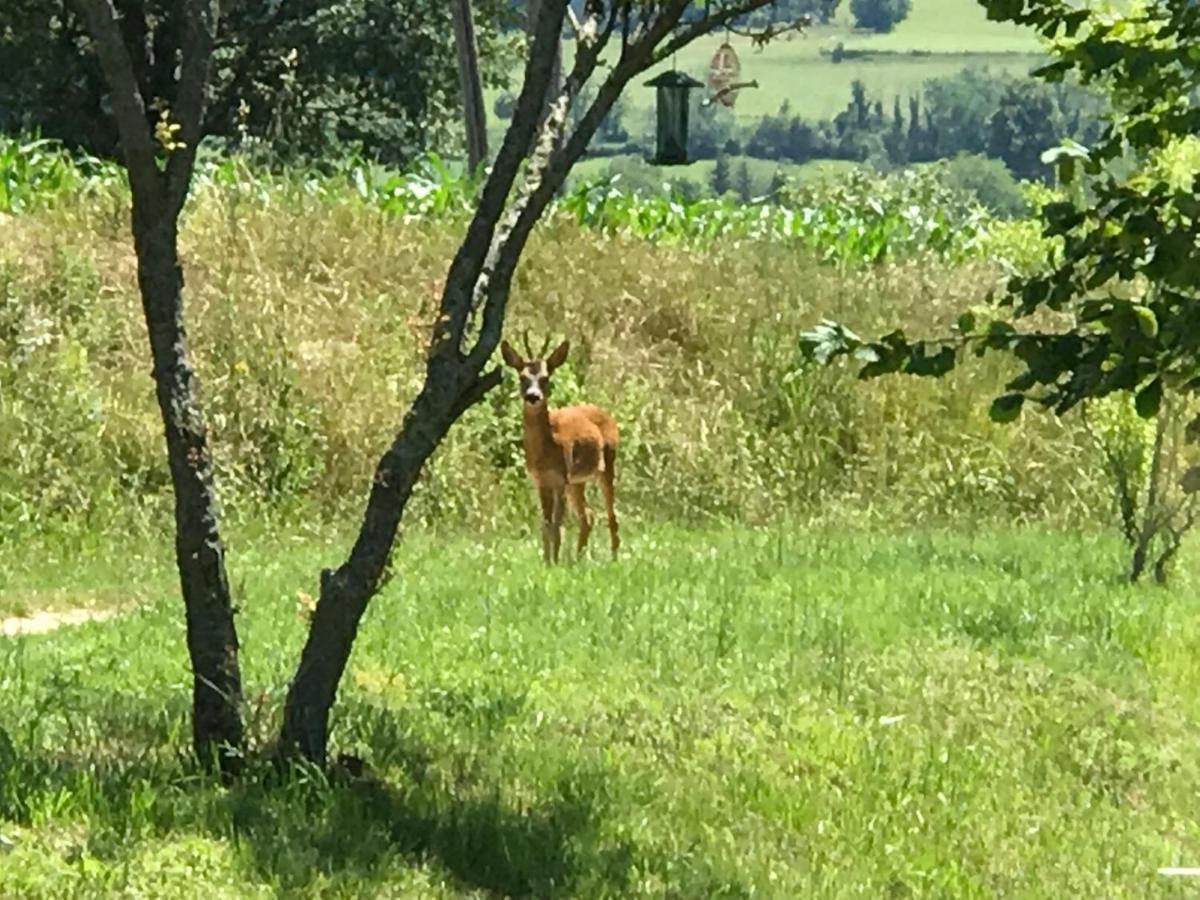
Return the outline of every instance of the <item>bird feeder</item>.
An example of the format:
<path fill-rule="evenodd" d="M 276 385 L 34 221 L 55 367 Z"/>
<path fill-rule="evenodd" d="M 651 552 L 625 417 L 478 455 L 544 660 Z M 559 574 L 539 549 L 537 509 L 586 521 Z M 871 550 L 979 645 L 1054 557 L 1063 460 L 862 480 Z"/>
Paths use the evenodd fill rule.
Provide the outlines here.
<path fill-rule="evenodd" d="M 656 126 L 656 154 L 650 163 L 661 166 L 688 164 L 688 129 L 689 107 L 688 92 L 692 89 L 703 88 L 704 84 L 682 72 L 672 70 L 664 72 L 647 82 L 646 86 L 656 88 L 657 121 Z"/>

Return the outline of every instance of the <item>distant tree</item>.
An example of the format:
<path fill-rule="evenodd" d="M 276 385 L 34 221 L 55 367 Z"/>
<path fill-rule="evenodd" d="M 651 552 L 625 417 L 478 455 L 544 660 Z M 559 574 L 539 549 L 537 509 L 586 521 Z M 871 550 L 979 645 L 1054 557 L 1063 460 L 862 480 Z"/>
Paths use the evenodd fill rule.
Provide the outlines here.
<path fill-rule="evenodd" d="M 782 170 L 777 168 L 774 172 L 767 188 L 767 195 L 772 198 L 777 198 L 781 191 L 787 187 L 788 183 L 788 179 Z"/>
<path fill-rule="evenodd" d="M 1027 215 L 1031 210 L 1018 182 L 1003 161 L 979 155 L 960 154 L 956 157 L 938 163 L 942 182 L 950 188 L 973 195 L 981 204 L 995 214 L 1002 217 L 1015 217 Z"/>
<path fill-rule="evenodd" d="M 754 197 L 753 184 L 748 165 L 744 160 L 739 165 L 736 171 L 734 183 L 734 189 L 738 196 L 745 202 L 749 202 Z"/>
<path fill-rule="evenodd" d="M 728 157 L 723 153 L 717 155 L 715 165 L 709 180 L 709 185 L 714 195 L 721 196 L 728 192 L 732 187 L 730 167 Z"/>
<path fill-rule="evenodd" d="M 850 9 L 857 27 L 883 33 L 891 31 L 895 25 L 907 17 L 910 11 L 910 0 L 851 0 Z"/>
<path fill-rule="evenodd" d="M 1000 106 L 990 117 L 988 133 L 988 155 L 1003 160 L 1017 178 L 1041 180 L 1048 183 L 1053 180 L 1053 172 L 1041 159 L 1042 154 L 1066 137 L 1064 119 L 1052 93 L 1042 85 L 1031 81 L 1017 81 L 1008 86 L 1001 97 Z"/>

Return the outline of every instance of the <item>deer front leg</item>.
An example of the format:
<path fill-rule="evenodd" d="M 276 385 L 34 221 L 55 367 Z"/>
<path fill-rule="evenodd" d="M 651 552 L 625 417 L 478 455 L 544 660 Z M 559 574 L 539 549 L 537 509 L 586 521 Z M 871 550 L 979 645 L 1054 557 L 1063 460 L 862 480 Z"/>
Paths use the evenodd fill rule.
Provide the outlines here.
<path fill-rule="evenodd" d="M 543 558 L 545 564 L 550 565 L 554 556 L 555 502 L 555 492 L 549 488 L 539 486 L 538 490 L 542 513 L 541 529 L 542 535 Z"/>
<path fill-rule="evenodd" d="M 552 561 L 557 564 L 559 559 L 561 544 L 561 534 L 562 526 L 565 515 L 565 493 L 563 489 L 559 489 L 554 492 L 553 507 L 552 532 L 553 541 L 552 552 Z"/>

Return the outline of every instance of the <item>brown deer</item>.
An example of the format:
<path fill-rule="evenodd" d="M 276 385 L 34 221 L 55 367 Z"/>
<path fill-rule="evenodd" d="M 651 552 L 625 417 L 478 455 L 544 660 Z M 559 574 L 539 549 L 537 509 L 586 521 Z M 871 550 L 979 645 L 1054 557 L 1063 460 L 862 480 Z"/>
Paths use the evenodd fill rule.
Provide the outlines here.
<path fill-rule="evenodd" d="M 542 540 L 544 561 L 548 564 L 558 562 L 565 497 L 569 499 L 579 519 L 577 555 L 582 557 L 591 529 L 585 494 L 586 482 L 599 480 L 606 506 L 612 556 L 616 558 L 619 545 L 618 524 L 614 508 L 614 472 L 618 438 L 617 424 L 609 414 L 597 406 L 588 404 L 549 409 L 550 376 L 567 358 L 570 343 L 566 340 L 548 357 L 549 338 L 535 358 L 531 352 L 526 334 L 525 349 L 527 359 L 522 357 L 504 340 L 501 346 L 503 361 L 519 373 L 519 386 L 523 409 L 523 443 L 526 469 L 538 492 L 542 511 Z"/>

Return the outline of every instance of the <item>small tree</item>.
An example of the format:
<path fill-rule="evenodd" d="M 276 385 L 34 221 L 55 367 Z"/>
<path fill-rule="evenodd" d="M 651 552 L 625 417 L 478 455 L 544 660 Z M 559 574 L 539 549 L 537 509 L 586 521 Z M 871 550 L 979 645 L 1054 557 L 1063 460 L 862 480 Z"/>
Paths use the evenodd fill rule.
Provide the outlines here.
<path fill-rule="evenodd" d="M 736 170 L 733 189 L 743 202 L 748 202 L 754 197 L 753 185 L 748 165 L 744 160 L 738 166 Z"/>
<path fill-rule="evenodd" d="M 1081 403 L 1082 419 L 1101 457 L 1112 491 L 1120 532 L 1131 553 L 1126 577 L 1136 583 L 1149 567 L 1157 584 L 1166 584 L 1170 564 L 1197 518 L 1197 477 L 1181 478 L 1186 469 L 1186 425 L 1188 414 L 1179 401 L 1165 402 L 1153 419 L 1141 418 L 1127 393 Z"/>
<path fill-rule="evenodd" d="M 906 18 L 910 11 L 910 0 L 851 0 L 850 9 L 857 27 L 883 33 L 890 32 L 896 24 Z"/>

